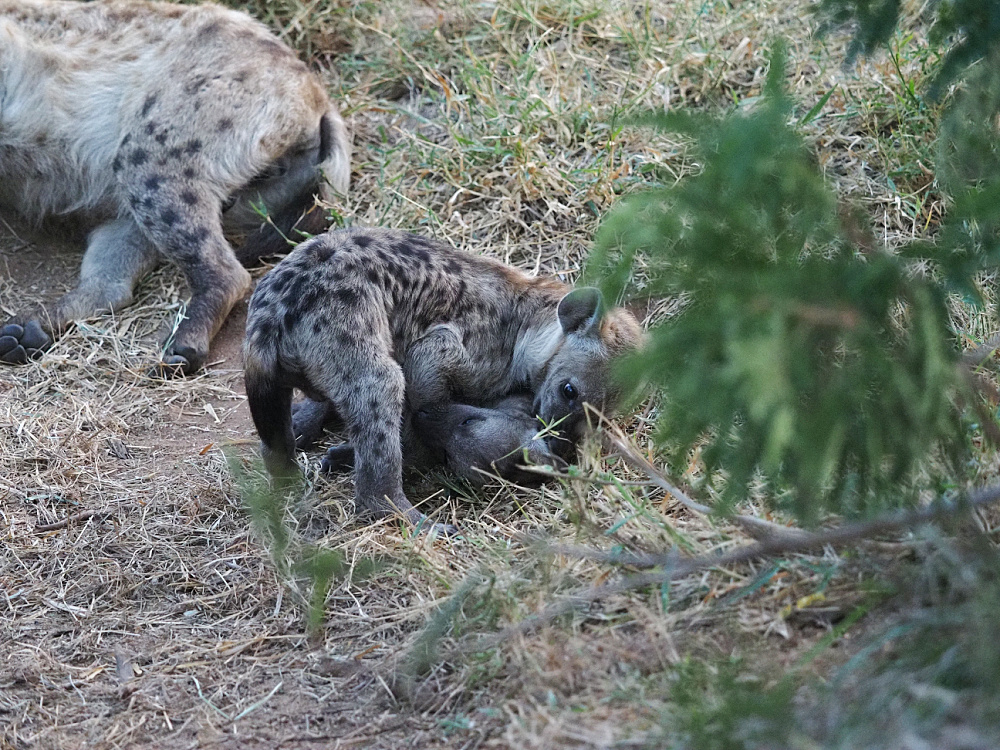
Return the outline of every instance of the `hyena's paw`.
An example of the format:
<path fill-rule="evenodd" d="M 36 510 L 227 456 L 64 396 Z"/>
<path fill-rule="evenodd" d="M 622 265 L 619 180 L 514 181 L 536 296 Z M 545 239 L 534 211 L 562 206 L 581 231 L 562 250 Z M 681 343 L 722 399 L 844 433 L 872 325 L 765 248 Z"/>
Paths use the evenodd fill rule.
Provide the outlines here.
<path fill-rule="evenodd" d="M 320 471 L 325 474 L 342 473 L 353 469 L 355 456 L 353 446 L 349 444 L 341 444 L 339 445 L 331 446 L 327 451 L 320 465 Z"/>
<path fill-rule="evenodd" d="M 296 448 L 300 450 L 307 450 L 320 440 L 323 435 L 325 426 L 333 420 L 332 408 L 328 402 L 308 399 L 293 403 L 291 410 L 293 435 L 296 439 Z"/>
<path fill-rule="evenodd" d="M 207 354 L 197 352 L 193 347 L 171 346 L 165 352 L 161 362 L 150 369 L 149 374 L 152 377 L 169 378 L 196 373 L 202 366 L 207 358 Z"/>
<path fill-rule="evenodd" d="M 428 532 L 441 537 L 453 538 L 460 535 L 460 529 L 456 526 L 451 524 L 437 523 L 433 523 L 426 529 Z"/>
<path fill-rule="evenodd" d="M 25 364 L 31 359 L 37 358 L 52 345 L 53 340 L 44 330 L 38 320 L 31 320 L 22 326 L 16 323 L 10 323 L 0 328 L 0 362 L 8 364 Z"/>

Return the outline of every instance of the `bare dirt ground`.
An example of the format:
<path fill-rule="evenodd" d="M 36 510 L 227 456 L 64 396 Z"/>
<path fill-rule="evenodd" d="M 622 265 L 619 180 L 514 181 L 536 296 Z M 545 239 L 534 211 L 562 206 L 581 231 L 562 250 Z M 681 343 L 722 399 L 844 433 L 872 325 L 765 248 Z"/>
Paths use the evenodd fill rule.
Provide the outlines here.
<path fill-rule="evenodd" d="M 794 666 L 824 674 L 855 649 L 870 621 L 833 631 L 867 599 L 861 581 L 909 552 L 887 545 L 843 557 L 831 550 L 699 573 L 669 585 L 622 593 L 468 658 L 434 660 L 407 700 L 392 690 L 425 626 L 440 623 L 439 608 L 459 602 L 439 634 L 444 644 L 523 621 L 560 595 L 618 579 L 618 567 L 536 550 L 523 541 L 525 531 L 606 550 L 722 552 L 749 541 L 736 527 L 686 511 L 616 456 L 584 451 L 578 479 L 532 491 L 498 483 L 472 498 L 437 475 L 413 478 L 411 495 L 462 527 L 463 538 L 450 541 L 416 536 L 396 521 L 361 527 L 353 520 L 350 477 L 320 479 L 310 456 L 307 487 L 285 514 L 298 540 L 342 553 L 351 572 L 377 561 L 374 574 L 337 577 L 325 601 L 323 625 L 307 636 L 307 586 L 295 576 L 282 576 L 244 506 L 248 481 L 226 463 L 250 470 L 257 446 L 243 395 L 238 357 L 246 304 L 239 306 L 215 341 L 206 371 L 186 380 L 162 381 L 146 376 L 163 336 L 183 309 L 184 285 L 175 270 L 163 267 L 142 283 L 133 307 L 76 325 L 39 362 L 0 371 L 0 748 L 510 748 L 659 747 L 672 722 L 668 701 L 675 668 L 691 659 L 741 656 L 776 672 Z M 924 231 L 941 207 L 922 174 L 885 179 L 887 134 L 900 117 L 906 80 L 921 60 L 875 61 L 858 72 L 843 71 L 844 37 L 814 41 L 807 2 L 682 2 L 641 7 L 631 2 L 363 4 L 270 1 L 246 4 L 323 71 L 354 130 L 352 193 L 332 207 L 343 223 L 391 226 L 430 233 L 470 252 L 487 253 L 530 271 L 577 279 L 601 216 L 624 194 L 654 180 L 672 182 L 693 170 L 682 141 L 624 126 L 621 121 L 645 107 L 740 108 L 758 97 L 771 33 L 790 38 L 789 87 L 805 113 L 836 87 L 807 125 L 820 163 L 842 192 L 867 208 L 885 242 Z M 81 256 L 73 243 L 0 229 L 0 318 L 5 319 L 70 287 Z M 649 403 L 621 423 L 643 454 L 657 459 L 650 435 L 657 407 Z M 648 309 L 646 324 L 677 308 L 665 299 Z M 759 498 L 750 498 L 739 512 L 770 518 Z M 973 340 L 984 332 L 983 315 L 960 326 Z M 695 459 L 678 484 L 696 486 L 699 470 Z"/>

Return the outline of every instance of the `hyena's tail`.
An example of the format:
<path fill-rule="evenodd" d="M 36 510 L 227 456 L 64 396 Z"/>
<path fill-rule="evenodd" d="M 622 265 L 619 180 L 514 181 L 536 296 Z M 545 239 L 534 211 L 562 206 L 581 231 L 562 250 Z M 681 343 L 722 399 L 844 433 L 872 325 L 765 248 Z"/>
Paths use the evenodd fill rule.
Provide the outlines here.
<path fill-rule="evenodd" d="M 295 443 L 291 417 L 292 389 L 283 385 L 278 378 L 276 353 L 264 352 L 264 357 L 260 356 L 255 345 L 253 331 L 249 331 L 244 353 L 245 385 L 251 416 L 262 443 L 262 453 L 265 465 L 269 473 L 276 478 L 289 479 L 298 476 L 298 470 L 294 458 Z"/>
<path fill-rule="evenodd" d="M 241 197 L 248 195 L 264 204 L 267 209 L 267 221 L 251 232 L 236 253 L 237 258 L 244 267 L 256 266 L 262 258 L 286 254 L 297 244 L 309 236 L 321 233 L 329 227 L 330 221 L 324 210 L 316 201 L 317 197 L 330 201 L 333 193 L 346 194 L 349 185 L 350 171 L 350 139 L 343 122 L 336 110 L 332 106 L 319 122 L 318 144 L 304 151 L 284 156 L 273 169 L 274 174 L 259 177 L 241 193 Z"/>

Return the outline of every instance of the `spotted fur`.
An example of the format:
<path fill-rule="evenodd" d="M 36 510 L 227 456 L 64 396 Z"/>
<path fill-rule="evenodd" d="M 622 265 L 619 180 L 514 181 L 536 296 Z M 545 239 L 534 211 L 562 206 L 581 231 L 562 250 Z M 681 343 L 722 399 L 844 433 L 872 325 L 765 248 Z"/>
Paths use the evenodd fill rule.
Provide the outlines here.
<path fill-rule="evenodd" d="M 245 14 L 210 4 L 194 6 L 132 0 L 99 0 L 87 3 L 56 0 L 0 0 L 0 210 L 37 223 L 53 215 L 70 215 L 90 230 L 78 286 L 41 313 L 41 322 L 53 334 L 73 320 L 130 304 L 135 283 L 164 258 L 181 267 L 191 288 L 191 301 L 163 361 L 191 371 L 203 364 L 210 342 L 235 302 L 249 289 L 250 279 L 225 238 L 224 231 L 251 233 L 242 255 L 246 262 L 285 244 L 273 227 L 264 230 L 251 204 L 263 203 L 286 232 L 328 187 L 344 192 L 349 179 L 349 143 L 343 123 L 318 78 L 262 25 Z M 15 361 L 30 352 L 22 350 L 0 351 L 0 359 Z M 312 229 L 323 231 L 321 212 L 311 213 Z"/>
<path fill-rule="evenodd" d="M 406 385 L 401 437 L 404 464 L 423 468 L 444 465 L 453 473 L 474 486 L 482 486 L 491 474 L 524 484 L 539 484 L 545 475 L 521 469 L 527 463 L 565 469 L 565 461 L 552 452 L 545 438 L 541 436 L 542 425 L 532 412 L 532 398 L 526 394 L 511 395 L 486 408 L 452 401 L 450 379 L 460 372 L 466 355 L 459 331 L 449 323 L 434 327 L 409 347 L 402 365 Z M 297 448 L 314 443 L 322 433 L 325 423 L 336 421 L 336 415 L 327 403 L 308 400 L 293 406 L 292 422 Z M 323 469 L 330 472 L 354 467 L 354 447 L 347 443 L 330 447 L 323 461 Z"/>
<path fill-rule="evenodd" d="M 474 405 L 490 405 L 511 394 L 532 393 L 543 421 L 561 418 L 564 431 L 575 435 L 583 421 L 583 402 L 610 408 L 616 396 L 609 387 L 608 361 L 638 345 L 642 334 L 633 316 L 621 309 L 605 310 L 599 292 L 593 289 L 571 290 L 557 280 L 531 277 L 494 260 L 460 252 L 425 237 L 384 229 L 352 229 L 326 233 L 302 244 L 261 281 L 250 302 L 244 355 L 248 401 L 269 472 L 282 478 L 296 473 L 291 415 L 292 391 L 297 387 L 313 399 L 328 400 L 345 423 L 356 453 L 355 479 L 358 510 L 377 516 L 398 511 L 415 523 L 423 518 L 403 493 L 400 425 L 404 409 L 405 380 L 400 361 L 413 343 L 431 327 L 447 323 L 460 333 L 464 357 L 447 376 L 453 401 Z M 563 398 L 566 383 L 575 383 L 571 399 Z"/>

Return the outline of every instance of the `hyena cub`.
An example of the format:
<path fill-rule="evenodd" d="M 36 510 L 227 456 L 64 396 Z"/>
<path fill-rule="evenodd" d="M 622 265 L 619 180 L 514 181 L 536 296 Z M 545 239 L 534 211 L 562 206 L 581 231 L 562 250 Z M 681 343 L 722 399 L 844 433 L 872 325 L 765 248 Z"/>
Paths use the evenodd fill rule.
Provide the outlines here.
<path fill-rule="evenodd" d="M 70 215 L 90 230 L 78 286 L 27 324 L 0 328 L 0 361 L 20 364 L 43 349 L 68 322 L 129 304 L 137 281 L 165 258 L 182 268 L 192 292 L 185 316 L 164 354 L 164 363 L 189 372 L 203 364 L 211 340 L 233 305 L 250 288 L 250 278 L 224 237 L 224 231 L 251 233 L 242 253 L 246 261 L 285 247 L 283 238 L 328 184 L 345 192 L 349 177 L 349 142 L 343 123 L 319 79 L 262 25 L 245 14 L 215 5 L 178 5 L 137 0 L 100 0 L 85 3 L 54 0 L 0 0 L 0 216 L 9 211 L 37 224 L 52 215 Z M 315 233 L 325 228 L 321 211 L 311 211 L 305 228 Z M 261 224 L 258 208 L 265 207 L 279 231 Z"/>
<path fill-rule="evenodd" d="M 562 432 L 575 436 L 585 427 L 584 402 L 609 410 L 618 396 L 609 386 L 609 360 L 639 345 L 642 330 L 625 309 L 605 310 L 599 291 L 589 288 L 571 290 L 555 279 L 533 278 L 492 259 L 469 255 L 422 237 L 391 230 L 353 229 L 327 233 L 303 243 L 260 282 L 250 302 L 244 356 L 248 401 L 269 471 L 280 478 L 296 474 L 291 413 L 292 390 L 299 387 L 310 398 L 329 401 L 346 424 L 355 452 L 356 503 L 362 513 L 379 516 L 399 511 L 415 524 L 425 517 L 409 503 L 402 489 L 402 455 L 400 429 L 404 406 L 405 380 L 400 360 L 413 342 L 434 325 L 448 322 L 460 333 L 465 351 L 461 371 L 449 375 L 453 401 L 475 405 L 494 403 L 511 394 L 528 391 L 534 395 L 533 410 L 547 425 L 559 421 Z"/>
<path fill-rule="evenodd" d="M 482 486 L 492 474 L 524 484 L 539 484 L 544 475 L 523 470 L 523 464 L 545 465 L 561 470 L 567 463 L 552 452 L 544 437 L 539 434 L 543 426 L 531 411 L 532 398 L 524 394 L 510 396 L 487 408 L 452 402 L 450 380 L 460 372 L 466 355 L 457 329 L 450 324 L 438 324 L 409 347 L 401 366 L 406 384 L 401 439 L 404 464 L 424 468 L 441 464 L 473 486 Z M 307 401 L 294 405 L 292 421 L 297 447 L 314 442 L 333 415 L 326 404 Z M 323 461 L 322 470 L 328 472 L 354 468 L 354 449 L 350 443 L 330 447 Z"/>

